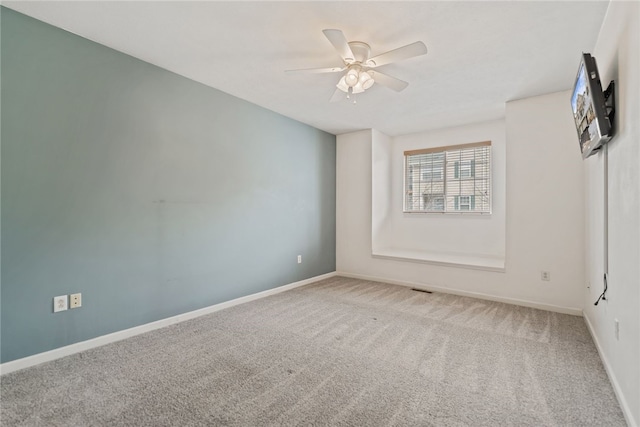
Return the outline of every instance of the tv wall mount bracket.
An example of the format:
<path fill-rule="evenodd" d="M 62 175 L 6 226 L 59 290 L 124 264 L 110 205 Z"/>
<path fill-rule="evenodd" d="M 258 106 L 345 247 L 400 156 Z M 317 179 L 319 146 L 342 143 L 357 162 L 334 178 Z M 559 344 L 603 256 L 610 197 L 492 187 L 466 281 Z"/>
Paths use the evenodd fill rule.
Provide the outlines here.
<path fill-rule="evenodd" d="M 607 117 L 608 118 L 612 128 L 612 135 L 613 133 L 613 128 L 615 113 L 615 81 L 612 79 L 606 89 L 603 93 L 604 97 L 606 113 Z"/>

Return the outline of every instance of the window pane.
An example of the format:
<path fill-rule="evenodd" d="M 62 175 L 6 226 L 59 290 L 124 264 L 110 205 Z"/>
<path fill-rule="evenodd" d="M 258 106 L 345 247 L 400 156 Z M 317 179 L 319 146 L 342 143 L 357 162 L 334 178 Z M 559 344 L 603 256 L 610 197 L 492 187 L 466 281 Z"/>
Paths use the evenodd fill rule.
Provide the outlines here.
<path fill-rule="evenodd" d="M 491 181 L 490 143 L 472 144 L 468 147 L 458 146 L 454 150 L 440 149 L 419 150 L 405 154 L 405 211 L 436 212 L 472 212 L 489 213 L 491 209 L 490 191 Z"/>

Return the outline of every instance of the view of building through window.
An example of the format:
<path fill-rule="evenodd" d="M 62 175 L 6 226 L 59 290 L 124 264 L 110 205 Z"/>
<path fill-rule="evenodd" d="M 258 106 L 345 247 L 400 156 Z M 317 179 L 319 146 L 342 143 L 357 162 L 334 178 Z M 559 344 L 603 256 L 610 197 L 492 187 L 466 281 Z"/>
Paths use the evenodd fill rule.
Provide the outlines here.
<path fill-rule="evenodd" d="M 491 213 L 491 141 L 483 142 L 447 147 L 432 148 L 405 152 L 405 190 L 404 211 L 409 212 L 462 212 Z"/>

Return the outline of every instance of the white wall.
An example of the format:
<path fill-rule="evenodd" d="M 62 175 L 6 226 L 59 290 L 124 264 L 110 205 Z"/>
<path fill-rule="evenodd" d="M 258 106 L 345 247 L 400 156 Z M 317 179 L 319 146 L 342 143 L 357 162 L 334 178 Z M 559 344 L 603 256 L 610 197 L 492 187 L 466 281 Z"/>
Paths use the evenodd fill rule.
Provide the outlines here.
<path fill-rule="evenodd" d="M 372 130 L 372 155 L 371 159 L 372 163 L 372 244 L 372 250 L 375 252 L 387 246 L 388 234 L 388 220 L 393 212 L 393 207 L 391 202 L 393 191 L 391 179 L 392 175 L 392 164 L 390 160 L 392 153 L 392 138 L 376 130 Z"/>
<path fill-rule="evenodd" d="M 463 262 L 466 257 L 487 257 L 505 260 L 505 124 L 504 120 L 489 122 L 430 132 L 426 132 L 396 137 L 390 140 L 386 147 L 380 143 L 372 145 L 373 149 L 374 168 L 373 194 L 375 203 L 380 190 L 387 194 L 386 186 L 390 187 L 390 192 L 382 204 L 381 200 L 374 204 L 373 215 L 374 224 L 382 221 L 384 233 L 373 234 L 374 253 L 381 252 L 386 253 L 401 252 L 408 250 L 434 255 L 440 253 L 454 255 L 450 259 L 458 258 Z M 468 214 L 443 214 L 403 213 L 403 199 L 404 151 L 410 150 L 492 140 L 492 215 Z M 382 167 L 388 182 L 375 178 L 382 172 L 377 169 Z M 381 189 L 380 182 L 387 184 Z"/>
<path fill-rule="evenodd" d="M 363 131 L 337 136 L 337 232 L 336 269 L 341 274 L 378 279 L 396 283 L 412 284 L 451 292 L 474 295 L 577 314 L 582 313 L 584 273 L 583 171 L 569 104 L 569 91 L 507 103 L 506 115 L 506 271 L 502 273 L 372 257 L 371 233 L 372 201 L 372 131 Z M 540 281 L 540 270 L 551 271 L 551 282 Z"/>
<path fill-rule="evenodd" d="M 616 81 L 616 134 L 607 147 L 608 153 L 599 153 L 585 161 L 586 183 L 586 276 L 592 287 L 586 292 L 585 314 L 629 424 L 633 426 L 640 422 L 640 172 L 640 110 L 638 98 L 640 94 L 640 4 L 636 2 L 622 2 L 614 1 L 610 5 L 593 54 L 597 61 L 603 87 L 611 80 Z M 605 202 L 604 182 L 605 160 L 608 155 L 608 221 L 609 287 L 606 300 L 596 306 L 592 305 L 603 290 L 604 258 Z M 614 319 L 618 319 L 620 327 L 619 340 L 614 335 Z"/>
<path fill-rule="evenodd" d="M 372 226 L 371 217 L 372 195 L 371 187 L 372 169 L 371 153 L 372 135 L 372 130 L 365 130 L 337 136 L 336 157 L 336 271 L 363 272 L 366 267 L 367 262 L 371 255 L 371 232 Z"/>

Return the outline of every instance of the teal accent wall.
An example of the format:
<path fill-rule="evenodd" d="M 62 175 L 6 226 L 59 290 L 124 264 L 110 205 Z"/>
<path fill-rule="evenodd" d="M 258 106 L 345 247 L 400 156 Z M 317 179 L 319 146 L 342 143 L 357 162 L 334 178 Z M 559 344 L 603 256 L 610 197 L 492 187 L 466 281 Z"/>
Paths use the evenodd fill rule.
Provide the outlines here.
<path fill-rule="evenodd" d="M 2 7 L 1 12 L 1 187 L 2 191 L 1 358 L 2 363 L 333 271 L 335 267 L 335 238 L 336 140 L 335 136 Z M 82 292 L 83 307 L 53 314 L 53 296 Z M 297 255 L 302 254 L 303 264 L 297 264 Z"/>

